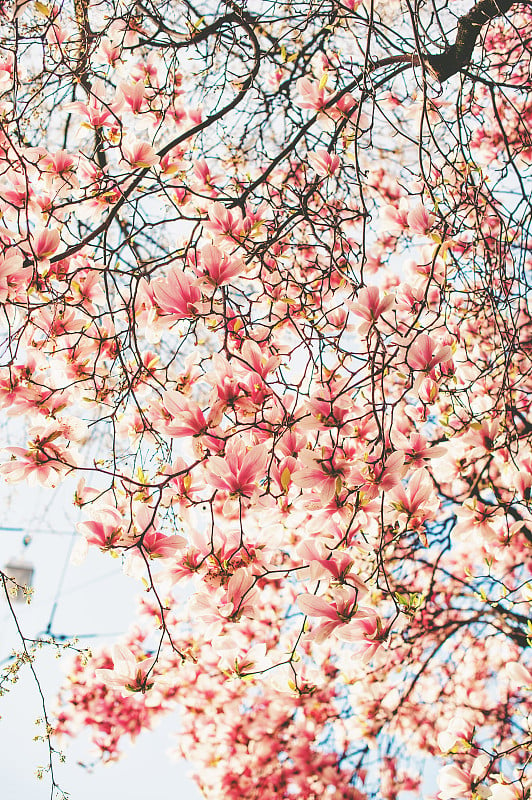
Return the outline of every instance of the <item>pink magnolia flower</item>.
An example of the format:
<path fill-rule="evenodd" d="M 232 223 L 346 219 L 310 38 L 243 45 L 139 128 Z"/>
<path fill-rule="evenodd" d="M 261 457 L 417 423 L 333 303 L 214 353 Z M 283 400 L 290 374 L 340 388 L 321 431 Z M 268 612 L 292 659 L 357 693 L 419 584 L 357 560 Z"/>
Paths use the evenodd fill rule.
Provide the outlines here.
<path fill-rule="evenodd" d="M 215 636 L 219 634 L 228 621 L 235 622 L 243 617 L 254 618 L 260 601 L 260 597 L 255 587 L 256 579 L 250 568 L 244 567 L 235 571 L 229 580 L 225 588 L 221 585 L 214 591 L 200 591 L 195 594 L 191 602 L 191 612 L 199 617 L 207 627 L 206 636 Z"/>
<path fill-rule="evenodd" d="M 395 446 L 399 448 L 405 455 L 405 460 L 408 465 L 421 466 L 430 462 L 431 459 L 436 459 L 444 456 L 447 452 L 447 447 L 440 445 L 431 445 L 421 433 L 413 432 L 407 437 L 399 432 L 396 432 L 393 436 Z"/>
<path fill-rule="evenodd" d="M 143 503 L 136 511 L 134 517 L 134 528 L 140 538 L 137 544 L 151 559 L 158 558 L 167 558 L 175 556 L 177 552 L 187 545 L 187 541 L 183 536 L 176 534 L 169 536 L 162 533 L 156 529 L 157 518 L 152 509 Z"/>
<path fill-rule="evenodd" d="M 158 580 L 162 585 L 167 584 L 172 586 L 183 580 L 187 580 L 199 572 L 202 566 L 205 562 L 205 554 L 196 548 L 189 548 L 184 552 L 180 553 L 178 557 L 172 558 L 169 566 L 158 574 Z"/>
<path fill-rule="evenodd" d="M 258 591 L 254 588 L 256 580 L 250 568 L 240 568 L 231 577 L 229 581 L 224 595 L 221 599 L 220 613 L 225 617 L 234 621 L 238 620 L 242 616 L 249 617 L 253 617 L 255 613 L 256 607 L 259 602 L 259 596 Z"/>
<path fill-rule="evenodd" d="M 102 305 L 105 301 L 105 293 L 103 288 L 101 275 L 97 270 L 87 269 L 83 269 L 83 271 L 79 272 L 76 279 L 71 282 L 70 287 L 72 294 L 72 303 L 81 305 L 88 313 L 95 314 L 96 310 L 95 305 Z M 69 262 L 73 266 L 79 264 L 80 267 L 85 266 L 85 262 L 80 257 L 75 257 Z"/>
<path fill-rule="evenodd" d="M 48 189 L 52 186 L 54 179 L 60 178 L 69 186 L 73 188 L 79 188 L 79 182 L 75 174 L 78 162 L 78 159 L 62 148 L 53 154 L 47 152 L 39 162 L 39 166 L 44 167 L 49 178 L 47 182 Z"/>
<path fill-rule="evenodd" d="M 335 589 L 330 593 L 333 599 L 329 602 L 322 597 L 306 593 L 297 597 L 297 603 L 302 612 L 308 616 L 325 618 L 323 622 L 313 629 L 312 638 L 321 643 L 340 627 L 347 625 L 358 612 L 358 592 L 354 587 L 342 586 Z"/>
<path fill-rule="evenodd" d="M 163 405 L 169 415 L 170 419 L 165 425 L 165 429 L 170 435 L 175 437 L 190 436 L 199 436 L 207 432 L 208 425 L 200 406 L 190 398 L 176 391 L 166 391 L 163 396 Z"/>
<path fill-rule="evenodd" d="M 502 507 L 487 504 L 476 498 L 469 498 L 455 512 L 460 521 L 452 530 L 452 537 L 454 541 L 466 541 L 469 536 L 480 537 L 484 544 L 488 546 L 498 543 L 500 530 L 504 520 L 504 511 Z"/>
<path fill-rule="evenodd" d="M 93 130 L 103 127 L 111 127 L 115 125 L 116 119 L 114 112 L 109 106 L 104 106 L 93 93 L 87 103 L 77 101 L 66 104 L 63 108 L 68 111 L 74 111 L 83 116 L 86 120 L 82 123 L 82 127 L 87 127 Z"/>
<path fill-rule="evenodd" d="M 248 373 L 243 380 L 239 380 L 239 387 L 242 392 L 242 396 L 237 400 L 235 408 L 243 415 L 254 415 L 258 409 L 266 407 L 267 398 L 270 396 L 271 392 L 269 388 L 262 378 L 252 373 Z"/>
<path fill-rule="evenodd" d="M 133 113 L 138 114 L 142 109 L 146 91 L 146 87 L 143 80 L 140 80 L 132 83 L 121 83 L 119 89 L 121 94 L 130 109 Z"/>
<path fill-rule="evenodd" d="M 13 249 L 9 249 L 0 254 L 0 303 L 5 303 L 10 295 L 15 295 L 20 288 L 28 284 L 32 276 L 32 271 L 31 267 L 24 267 L 22 257 L 19 252 Z"/>
<path fill-rule="evenodd" d="M 297 553 L 303 561 L 309 564 L 311 581 L 327 579 L 350 585 L 358 590 L 360 596 L 367 594 L 368 590 L 364 582 L 351 572 L 354 562 L 351 556 L 345 551 L 330 551 L 322 544 L 314 540 L 305 540 L 297 547 Z"/>
<path fill-rule="evenodd" d="M 400 450 L 388 456 L 384 464 L 380 461 L 367 461 L 363 462 L 358 466 L 353 468 L 351 472 L 351 481 L 358 485 L 367 500 L 370 500 L 376 497 L 380 491 L 387 491 L 397 485 L 400 481 L 405 471 L 404 462 L 404 455 Z"/>
<path fill-rule="evenodd" d="M 530 500 L 532 493 L 532 472 L 530 471 L 521 470 L 514 473 L 513 482 L 516 490 L 524 500 Z M 1 282 L 0 284 L 0 293 L 1 291 Z"/>
<path fill-rule="evenodd" d="M 61 175 L 75 171 L 77 164 L 77 158 L 64 149 L 60 149 L 53 154 L 47 153 L 41 158 L 39 164 L 48 171 L 56 175 Z"/>
<path fill-rule="evenodd" d="M 231 495 L 251 497 L 256 493 L 258 480 L 264 476 L 269 456 L 268 451 L 264 445 L 260 444 L 248 449 L 241 437 L 234 437 L 226 444 L 224 457 L 218 456 L 210 456 L 205 469 L 205 477 L 208 484 L 216 488 L 228 491 Z"/>
<path fill-rule="evenodd" d="M 139 33 L 146 35 L 146 31 L 136 18 L 132 18 L 128 20 L 122 18 L 118 18 L 113 20 L 107 29 L 108 36 L 115 42 L 120 43 L 126 48 L 136 47 L 139 42 Z"/>
<path fill-rule="evenodd" d="M 406 488 L 400 483 L 395 486 L 389 494 L 388 498 L 392 505 L 398 511 L 398 517 L 414 529 L 420 527 L 426 520 L 433 519 L 438 508 L 439 503 L 435 493 L 435 487 L 426 469 L 418 469 L 410 479 Z"/>
<path fill-rule="evenodd" d="M 342 115 L 346 116 L 354 109 L 357 104 L 357 102 L 354 97 L 350 92 L 347 92 L 339 99 L 335 105 L 335 111 Z M 365 127 L 366 123 L 366 115 L 360 115 L 365 118 L 358 120 L 358 123 L 361 128 Z"/>
<path fill-rule="evenodd" d="M 327 430 L 336 428 L 344 435 L 350 434 L 353 430 L 353 403 L 348 394 L 342 394 L 338 387 L 325 384 L 319 385 L 305 404 L 305 408 L 311 416 L 302 420 L 298 427 L 300 431 L 306 431 Z"/>
<path fill-rule="evenodd" d="M 469 454 L 470 459 L 479 458 L 494 450 L 497 446 L 497 440 L 500 440 L 500 433 L 502 432 L 500 418 L 496 416 L 493 418 L 485 419 L 479 424 L 471 425 L 464 438 L 471 447 Z"/>
<path fill-rule="evenodd" d="M 380 212 L 380 218 L 382 223 L 382 227 L 391 235 L 400 235 L 408 226 L 408 202 L 406 198 L 402 198 L 398 206 L 390 204 L 381 207 Z"/>
<path fill-rule="evenodd" d="M 363 318 L 364 322 L 359 326 L 358 330 L 361 335 L 365 335 L 376 323 L 379 319 L 394 303 L 394 296 L 390 294 L 382 297 L 379 288 L 375 286 L 370 286 L 360 289 L 355 302 L 348 302 L 348 307 L 358 316 Z"/>
<path fill-rule="evenodd" d="M 58 314 L 56 310 L 53 306 L 45 306 L 36 313 L 34 317 L 34 323 L 38 329 L 45 334 L 47 339 L 55 339 L 62 336 L 67 333 L 78 333 L 86 328 L 86 319 L 77 314 L 74 309 L 68 309 L 62 314 Z M 39 262 L 43 265 L 49 262 Z"/>
<path fill-rule="evenodd" d="M 275 71 L 268 74 L 266 80 L 269 90 L 275 93 L 278 91 L 281 82 L 286 74 L 286 70 L 279 66 Z"/>
<path fill-rule="evenodd" d="M 474 729 L 474 724 L 462 717 L 453 717 L 448 724 L 446 729 L 438 734 L 438 745 L 443 754 L 452 750 L 458 742 L 470 742 Z"/>
<path fill-rule="evenodd" d="M 4 449 L 10 454 L 10 461 L 0 465 L 0 472 L 7 482 L 18 482 L 26 479 L 31 483 L 36 482 L 48 487 L 56 487 L 57 479 L 69 473 L 77 463 L 73 451 L 57 443 L 57 439 L 62 436 L 62 430 L 53 422 L 48 424 L 35 426 L 28 431 L 30 438 L 27 449 L 20 447 L 9 447 Z"/>
<path fill-rule="evenodd" d="M 280 491 L 287 494 L 291 486 L 291 477 L 296 465 L 296 459 L 291 456 L 283 458 L 277 465 L 276 463 L 272 464 L 271 473 L 271 477 L 277 485 Z"/>
<path fill-rule="evenodd" d="M 315 81 L 312 81 L 308 78 L 303 77 L 298 80 L 296 85 L 300 96 L 297 101 L 297 105 L 302 108 L 307 109 L 320 110 L 327 103 L 327 97 L 325 87 Z"/>
<path fill-rule="evenodd" d="M 317 451 L 303 450 L 299 453 L 298 460 L 301 468 L 292 473 L 292 481 L 297 485 L 303 488 L 313 489 L 320 494 L 320 499 L 323 505 L 327 504 L 340 492 L 344 482 L 349 475 L 350 469 L 346 461 L 336 450 L 333 454 L 332 449 L 324 447 Z"/>
<path fill-rule="evenodd" d="M 85 478 L 81 478 L 78 482 L 74 495 L 73 501 L 75 506 L 81 508 L 86 504 L 98 497 L 99 491 L 92 487 L 86 486 L 86 482 Z"/>
<path fill-rule="evenodd" d="M 158 65 L 158 59 L 155 52 L 151 51 L 147 56 L 147 57 L 137 61 L 133 64 L 129 74 L 133 81 L 142 81 L 154 88 L 158 88 L 160 86 L 158 76 L 159 72 Z M 175 76 L 178 80 L 178 75 Z"/>
<path fill-rule="evenodd" d="M 297 457 L 298 453 L 306 447 L 307 442 L 307 438 L 306 434 L 302 434 L 299 429 L 291 428 L 283 434 L 277 442 L 276 448 L 286 456 L 292 456 Z"/>
<path fill-rule="evenodd" d="M 458 800 L 458 798 L 469 798 L 471 795 L 473 780 L 470 773 L 455 765 L 448 765 L 440 769 L 437 780 L 440 788 L 439 797 L 443 800 Z"/>
<path fill-rule="evenodd" d="M 528 687 L 532 688 L 532 672 L 523 665 L 515 661 L 511 661 L 506 664 L 506 673 L 512 684 L 513 685 L 520 688 L 524 687 Z"/>
<path fill-rule="evenodd" d="M 141 168 L 148 168 L 155 165 L 159 162 L 159 157 L 155 152 L 153 148 L 149 143 L 140 141 L 132 137 L 126 137 L 122 143 L 121 148 L 124 159 L 123 163 L 134 169 Z"/>
<path fill-rule="evenodd" d="M 427 405 L 432 405 L 438 397 L 439 391 L 438 383 L 429 378 L 424 378 L 420 384 L 418 391 L 418 395 L 421 402 Z"/>
<path fill-rule="evenodd" d="M 14 65 L 14 58 L 13 54 L 9 53 L 0 58 L 0 89 L 3 91 L 7 91 L 12 81 Z"/>
<path fill-rule="evenodd" d="M 4 176 L 5 183 L 2 187 L 1 200 L 17 209 L 24 208 L 28 201 L 29 187 L 27 177 L 13 170 L 8 170 Z M 4 207 L 4 203 L 1 205 Z"/>
<path fill-rule="evenodd" d="M 184 148 L 176 146 L 163 156 L 160 161 L 160 168 L 163 174 L 167 175 L 171 175 L 184 168 L 183 158 L 186 152 Z"/>
<path fill-rule="evenodd" d="M 244 262 L 241 258 L 231 257 L 224 253 L 216 246 L 208 244 L 203 247 L 201 251 L 201 257 L 204 273 L 210 282 L 217 286 L 225 284 L 232 278 L 240 274 L 245 270 L 245 266 Z"/>
<path fill-rule="evenodd" d="M 321 177 L 327 177 L 334 174 L 338 168 L 340 163 L 340 158 L 337 154 L 331 153 L 323 149 L 319 149 L 308 153 L 308 160 L 313 170 Z"/>
<path fill-rule="evenodd" d="M 408 225 L 413 233 L 420 234 L 427 234 L 433 226 L 435 221 L 435 215 L 428 212 L 420 202 L 413 209 L 408 212 L 407 219 Z"/>
<path fill-rule="evenodd" d="M 224 357 L 219 354 L 214 354 L 212 361 L 213 369 L 207 375 L 207 379 L 213 387 L 210 399 L 211 407 L 211 412 L 208 419 L 215 424 L 218 424 L 227 406 L 233 406 L 240 396 L 242 392 L 232 366 Z"/>
<path fill-rule="evenodd" d="M 503 783 L 496 783 L 489 786 L 490 793 L 490 800 L 521 800 L 525 796 L 519 786 Z"/>
<path fill-rule="evenodd" d="M 407 357 L 407 364 L 414 370 L 429 373 L 433 370 L 436 365 L 451 358 L 452 354 L 452 349 L 449 345 L 441 346 L 427 334 L 420 334 L 410 346 Z"/>
<path fill-rule="evenodd" d="M 282 360 L 280 356 L 272 355 L 268 352 L 267 347 L 264 347 L 264 350 L 255 342 L 250 339 L 246 339 L 241 349 L 241 355 L 244 363 L 243 366 L 247 368 L 248 366 L 264 380 L 269 373 L 275 370 L 280 364 Z"/>
<path fill-rule="evenodd" d="M 210 196 L 214 197 L 218 195 L 220 191 L 216 188 L 216 184 L 222 182 L 224 177 L 221 173 L 211 173 L 211 167 L 205 158 L 200 158 L 195 163 L 193 169 L 193 173 L 195 177 L 201 185 L 201 189 L 209 191 Z"/>
<path fill-rule="evenodd" d="M 174 266 L 169 272 L 165 279 L 158 279 L 151 284 L 155 300 L 162 311 L 171 315 L 176 319 L 185 319 L 196 315 L 198 305 L 201 299 L 201 292 L 195 283 L 178 267 Z"/>
<path fill-rule="evenodd" d="M 38 261 L 46 261 L 57 251 L 60 241 L 60 234 L 58 230 L 54 228 L 44 228 L 34 232 L 31 238 L 31 248 Z"/>
<path fill-rule="evenodd" d="M 258 672 L 262 672 L 272 666 L 271 660 L 267 656 L 267 647 L 265 643 L 259 643 L 251 646 L 247 643 L 243 646 L 238 647 L 233 643 L 223 648 L 223 641 L 218 648 L 221 654 L 219 666 L 224 672 L 239 678 Z"/>
<path fill-rule="evenodd" d="M 97 54 L 98 60 L 109 65 L 109 66 L 114 67 L 121 56 L 122 51 L 122 47 L 108 37 L 106 36 L 101 38 Z"/>
<path fill-rule="evenodd" d="M 46 37 L 49 44 L 53 46 L 60 47 L 66 40 L 68 36 L 67 30 L 62 26 L 53 21 L 49 27 L 46 33 Z"/>
<path fill-rule="evenodd" d="M 428 298 L 426 295 L 426 284 L 422 282 L 412 285 L 407 282 L 403 282 L 398 287 L 396 291 L 396 303 L 398 308 L 408 314 L 413 316 L 419 313 L 422 308 L 426 305 L 427 300 L 430 300 L 430 292 Z"/>
<path fill-rule="evenodd" d="M 189 109 L 187 113 L 189 120 L 195 125 L 200 125 L 203 119 L 203 106 L 198 107 L 193 109 Z"/>
<path fill-rule="evenodd" d="M 120 645 L 115 645 L 113 649 L 113 669 L 97 669 L 95 672 L 96 678 L 110 688 L 122 690 L 122 695 L 127 697 L 130 692 L 147 692 L 154 686 L 155 681 L 149 675 L 156 661 L 155 657 L 147 658 L 139 662 L 130 650 Z"/>
<path fill-rule="evenodd" d="M 344 627 L 337 631 L 337 638 L 343 641 L 350 642 L 356 645 L 358 652 L 362 653 L 362 663 L 368 663 L 383 646 L 388 636 L 388 631 L 383 625 L 380 617 L 371 610 L 359 607 L 356 616 Z"/>
<path fill-rule="evenodd" d="M 222 203 L 216 202 L 208 208 L 208 220 L 204 221 L 204 225 L 205 229 L 219 238 L 240 239 L 243 229 L 243 223 L 242 214 L 239 209 L 229 210 Z"/>
<path fill-rule="evenodd" d="M 99 547 L 103 552 L 112 549 L 121 541 L 124 530 L 124 519 L 122 514 L 113 506 L 107 505 L 91 511 L 91 519 L 78 524 L 77 529 L 85 538 L 88 543 Z"/>

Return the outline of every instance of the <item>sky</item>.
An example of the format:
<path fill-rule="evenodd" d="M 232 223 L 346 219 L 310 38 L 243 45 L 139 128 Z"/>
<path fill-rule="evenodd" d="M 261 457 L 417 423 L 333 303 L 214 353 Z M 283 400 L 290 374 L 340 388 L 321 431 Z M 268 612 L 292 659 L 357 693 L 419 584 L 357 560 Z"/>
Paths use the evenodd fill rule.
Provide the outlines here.
<path fill-rule="evenodd" d="M 0 478 L 0 567 L 22 555 L 34 565 L 34 596 L 30 606 L 14 604 L 23 635 L 33 638 L 46 629 L 52 615 L 53 631 L 57 634 L 88 636 L 82 643 L 95 649 L 99 643 L 111 644 L 124 633 L 132 619 L 140 584 L 122 574 L 120 561 L 91 549 L 85 562 L 78 567 L 69 563 L 78 511 L 71 506 L 72 488 L 67 483 L 58 490 L 5 485 Z M 191 769 L 190 765 L 170 759 L 169 752 L 175 745 L 179 720 L 175 714 L 162 719 L 154 731 L 142 734 L 135 743 L 124 747 L 125 755 L 118 764 L 97 767 L 91 772 L 79 765 L 80 761 L 91 762 L 91 745 L 86 738 L 60 744 L 67 762 L 57 766 L 56 778 L 62 790 L 74 800 L 109 800 L 119 792 L 130 800 L 143 800 L 156 790 L 158 800 L 199 800 L 202 796 L 187 774 Z M 40 732 L 34 721 L 43 714 L 37 688 L 29 667 L 24 666 L 18 682 L 0 700 L 0 784 L 2 797 L 20 797 L 26 800 L 50 800 L 50 782 L 45 775 L 42 781 L 36 779 L 36 770 L 47 761 L 46 745 L 32 740 Z M 65 676 L 71 656 L 68 651 L 58 660 L 50 647 L 38 653 L 35 667 L 48 703 L 48 712 L 53 711 L 56 694 Z M 0 598 L 0 663 L 21 644 L 6 601 Z M 22 543 L 25 535 L 31 536 L 31 543 L 25 548 Z"/>

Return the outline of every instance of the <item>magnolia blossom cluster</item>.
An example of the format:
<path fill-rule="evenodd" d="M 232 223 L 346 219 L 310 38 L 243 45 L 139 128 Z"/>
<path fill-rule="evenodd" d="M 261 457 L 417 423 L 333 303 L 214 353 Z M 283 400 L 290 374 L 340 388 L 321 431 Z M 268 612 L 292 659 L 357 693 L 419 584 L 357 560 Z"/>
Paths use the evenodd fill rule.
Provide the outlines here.
<path fill-rule="evenodd" d="M 529 243 L 519 201 L 505 207 L 507 166 L 524 166 L 519 181 L 530 188 L 526 134 L 501 135 L 500 119 L 513 119 L 518 107 L 503 92 L 491 108 L 487 78 L 459 122 L 452 117 L 457 103 L 425 86 L 423 100 L 396 78 L 420 58 L 391 59 L 378 36 L 361 62 L 358 54 L 369 23 L 364 3 L 345 3 L 325 25 L 323 13 L 294 9 L 294 21 L 265 12 L 210 9 L 200 18 L 176 3 L 126 14 L 106 3 L 80 2 L 73 7 L 18 4 L 1 18 L 6 31 L 18 30 L 20 65 L 10 50 L 0 63 L 0 305 L 6 340 L 0 370 L 0 406 L 16 430 L 28 422 L 26 441 L 4 448 L 0 473 L 7 483 L 25 480 L 53 488 L 67 476 L 79 478 L 73 502 L 83 511 L 74 561 L 80 562 L 91 548 L 122 560 L 126 574 L 146 590 L 136 624 L 122 641 L 73 666 L 57 712 L 56 735 L 88 728 L 103 760 L 117 759 L 122 738 L 150 728 L 161 714 L 181 710 L 180 752 L 195 764 L 197 782 L 207 798 L 397 798 L 402 791 L 426 797 L 421 761 L 439 758 L 438 800 L 526 800 L 532 716 L 531 613 L 532 368 Z M 443 130 L 462 134 L 474 126 L 468 158 L 430 146 Z M 516 47 L 516 28 L 500 21 L 491 50 Z M 409 23 L 397 7 L 399 33 L 409 43 Z M 328 43 L 298 52 L 300 38 Z M 519 95 L 530 80 L 523 68 L 514 89 Z M 43 46 L 42 64 L 32 58 L 35 36 Z M 363 90 L 359 70 L 376 88 Z M 507 62 L 492 68 L 504 78 Z"/>

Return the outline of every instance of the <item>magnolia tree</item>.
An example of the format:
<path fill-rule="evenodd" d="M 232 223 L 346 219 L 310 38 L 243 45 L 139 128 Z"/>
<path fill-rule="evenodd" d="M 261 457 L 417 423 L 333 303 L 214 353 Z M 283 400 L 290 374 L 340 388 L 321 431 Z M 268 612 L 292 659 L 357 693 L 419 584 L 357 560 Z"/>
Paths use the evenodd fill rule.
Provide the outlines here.
<path fill-rule="evenodd" d="M 180 753 L 194 765 L 196 781 L 207 800 L 287 798 L 361 800 L 402 796 L 523 800 L 531 794 L 532 711 L 531 606 L 532 371 L 531 246 L 532 141 L 531 6 L 504 0 L 410 2 L 361 0 L 221 2 L 178 0 L 58 0 L 57 4 L 21 1 L 2 5 L 0 64 L 0 307 L 3 336 L 0 405 L 25 437 L 5 450 L 0 469 L 5 482 L 33 481 L 54 489 L 68 475 L 79 479 L 73 501 L 82 511 L 76 561 L 91 547 L 118 558 L 141 594 L 138 614 L 120 642 L 75 660 L 48 728 L 52 789 L 57 740 L 88 728 L 102 761 L 118 759 L 122 740 L 150 727 L 163 714 L 178 711 Z"/>

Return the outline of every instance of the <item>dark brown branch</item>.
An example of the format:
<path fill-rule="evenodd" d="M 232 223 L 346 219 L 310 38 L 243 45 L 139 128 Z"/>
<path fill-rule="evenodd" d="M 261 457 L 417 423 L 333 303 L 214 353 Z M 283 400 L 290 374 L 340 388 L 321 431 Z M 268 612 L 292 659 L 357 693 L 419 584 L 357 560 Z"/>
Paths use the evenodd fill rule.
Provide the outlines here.
<path fill-rule="evenodd" d="M 428 53 L 424 59 L 425 65 L 430 74 L 442 83 L 465 67 L 469 64 L 476 44 L 477 39 L 483 26 L 495 18 L 503 15 L 515 4 L 515 0 L 480 0 L 467 14 L 459 18 L 455 43 L 447 47 L 443 53 L 433 55 Z"/>

